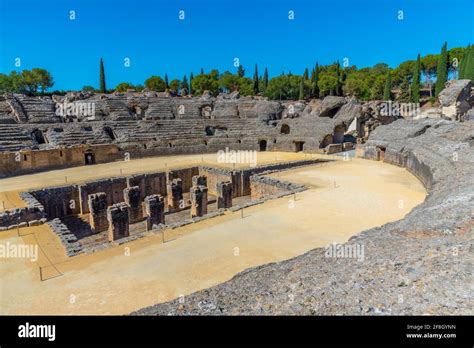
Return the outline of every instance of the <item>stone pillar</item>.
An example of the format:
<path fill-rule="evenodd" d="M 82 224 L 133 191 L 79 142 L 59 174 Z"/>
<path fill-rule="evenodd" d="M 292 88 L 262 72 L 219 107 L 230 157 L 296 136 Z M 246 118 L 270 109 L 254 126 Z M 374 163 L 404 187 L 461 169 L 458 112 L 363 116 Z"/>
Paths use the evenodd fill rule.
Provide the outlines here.
<path fill-rule="evenodd" d="M 167 184 L 167 192 L 168 210 L 171 212 L 180 210 L 180 204 L 183 199 L 183 183 L 181 179 L 173 179 L 172 181 Z"/>
<path fill-rule="evenodd" d="M 206 186 L 207 188 L 207 177 L 203 175 L 196 175 L 192 177 L 192 185 L 193 187 L 202 186 Z"/>
<path fill-rule="evenodd" d="M 143 214 L 141 200 L 140 198 L 141 194 L 139 186 L 134 186 L 132 187 L 128 187 L 123 190 L 124 197 L 124 201 L 129 207 L 129 223 L 135 223 L 143 220 Z"/>
<path fill-rule="evenodd" d="M 200 216 L 207 214 L 208 191 L 208 187 L 202 186 L 194 186 L 190 189 L 191 207 L 191 217 Z"/>
<path fill-rule="evenodd" d="M 154 195 L 146 196 L 143 203 L 144 208 L 143 209 L 146 215 L 146 227 L 147 231 L 152 229 L 153 225 L 157 225 L 161 223 L 164 224 L 165 222 L 165 218 L 164 213 L 165 207 L 164 196 L 156 194 Z"/>
<path fill-rule="evenodd" d="M 226 181 L 222 182 L 218 182 L 217 185 L 217 208 L 219 209 L 224 208 L 228 208 L 232 207 L 232 182 L 230 181 Z"/>
<path fill-rule="evenodd" d="M 129 208 L 127 204 L 123 202 L 107 207 L 107 219 L 109 224 L 108 231 L 108 240 L 112 241 L 123 238 L 129 236 Z"/>
<path fill-rule="evenodd" d="M 106 193 L 102 192 L 101 192 L 88 195 L 89 219 L 89 223 L 93 232 L 93 233 L 97 233 L 108 230 L 107 213 L 107 198 Z"/>

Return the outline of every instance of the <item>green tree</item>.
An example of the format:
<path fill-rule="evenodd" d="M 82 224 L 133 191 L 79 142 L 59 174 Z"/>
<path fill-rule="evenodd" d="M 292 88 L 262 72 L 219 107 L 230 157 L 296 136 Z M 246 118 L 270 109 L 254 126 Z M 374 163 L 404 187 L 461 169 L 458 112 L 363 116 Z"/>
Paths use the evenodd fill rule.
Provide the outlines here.
<path fill-rule="evenodd" d="M 317 62 L 314 69 L 314 74 L 312 77 L 312 93 L 311 93 L 313 98 L 319 98 L 319 89 L 318 85 L 319 79 L 319 65 Z"/>
<path fill-rule="evenodd" d="M 102 93 L 106 93 L 106 85 L 105 72 L 104 67 L 103 60 L 104 59 L 100 58 L 100 92 Z"/>
<path fill-rule="evenodd" d="M 346 95 L 355 96 L 353 97 L 359 98 L 363 95 L 366 89 L 365 83 L 364 83 L 363 79 L 357 77 L 357 76 L 353 75 L 348 77 L 344 86 L 343 85 L 343 90 Z"/>
<path fill-rule="evenodd" d="M 309 78 L 309 75 L 308 68 L 305 68 L 303 76 L 303 77 L 306 82 Z"/>
<path fill-rule="evenodd" d="M 82 89 L 83 92 L 95 92 L 95 88 L 93 86 L 85 85 L 87 86 L 83 86 Z"/>
<path fill-rule="evenodd" d="M 295 100 L 299 96 L 301 80 L 301 76 L 297 76 L 293 75 L 292 76 L 286 75 L 280 75 L 282 76 L 275 77 L 270 80 L 268 84 L 268 88 L 266 89 L 265 94 L 269 99 L 278 100 Z"/>
<path fill-rule="evenodd" d="M 161 92 L 165 91 L 166 86 L 165 83 L 161 77 L 157 76 L 152 76 L 146 80 L 145 83 L 145 87 L 150 90 L 153 91 Z"/>
<path fill-rule="evenodd" d="M 220 90 L 227 92 L 232 92 L 240 89 L 240 79 L 242 78 L 237 75 L 233 74 L 228 71 L 225 71 L 220 77 L 218 82 Z M 253 91 L 253 86 L 252 89 Z"/>
<path fill-rule="evenodd" d="M 244 77 L 245 73 L 245 70 L 244 70 L 242 65 L 239 65 L 237 72 L 237 75 L 240 77 Z"/>
<path fill-rule="evenodd" d="M 320 76 L 317 84 L 319 91 L 320 98 L 329 95 L 336 95 L 337 91 L 339 87 L 339 79 L 335 76 L 332 74 L 325 73 Z"/>
<path fill-rule="evenodd" d="M 386 76 L 384 89 L 383 96 L 383 100 L 387 101 L 391 100 L 391 89 L 392 85 L 391 80 L 391 75 L 390 71 L 388 71 Z"/>
<path fill-rule="evenodd" d="M 264 71 L 263 81 L 263 85 L 264 91 L 267 89 L 269 80 L 268 73 L 268 71 L 266 67 Z"/>
<path fill-rule="evenodd" d="M 189 90 L 190 94 L 193 94 L 192 83 L 193 78 L 194 80 L 194 76 L 192 72 L 190 74 L 189 87 L 190 89 Z"/>
<path fill-rule="evenodd" d="M 259 83 L 258 68 L 256 63 L 253 79 L 253 94 L 256 95 L 259 93 Z"/>
<path fill-rule="evenodd" d="M 13 91 L 13 87 L 12 82 L 9 76 L 5 74 L 0 73 L 0 93 L 8 92 L 12 92 Z"/>
<path fill-rule="evenodd" d="M 444 88 L 448 75 L 448 62 L 447 43 L 445 42 L 442 48 L 437 67 L 437 72 L 436 74 L 437 78 L 435 86 L 435 96 L 436 98 L 439 94 Z"/>
<path fill-rule="evenodd" d="M 416 63 L 414 68 L 412 80 L 411 91 L 411 101 L 415 103 L 418 103 L 420 99 L 420 81 L 421 61 L 420 54 L 418 54 Z"/>
<path fill-rule="evenodd" d="M 398 101 L 404 103 L 409 103 L 411 100 L 410 86 L 407 75 L 405 76 L 402 82 L 399 87 L 400 90 L 398 95 L 397 98 Z"/>
<path fill-rule="evenodd" d="M 165 81 L 165 89 L 169 89 L 170 88 L 168 80 L 168 76 L 169 75 L 165 74 L 164 83 Z"/>
<path fill-rule="evenodd" d="M 467 79 L 474 80 L 474 47 L 473 45 L 469 45 L 466 49 L 463 55 L 461 62 L 459 78 L 462 79 Z"/>
<path fill-rule="evenodd" d="M 218 74 L 217 70 L 213 70 L 208 74 L 201 74 L 193 78 L 191 85 L 193 90 L 197 94 L 202 94 L 204 91 L 208 90 L 211 94 L 216 95 L 218 91 L 219 84 L 218 83 Z"/>
<path fill-rule="evenodd" d="M 373 100 L 382 100 L 384 97 L 384 88 L 386 80 L 386 76 L 382 75 L 380 75 L 376 77 L 374 82 L 371 88 L 370 89 L 370 96 L 369 98 Z"/>
<path fill-rule="evenodd" d="M 122 82 L 117 85 L 115 89 L 117 92 L 121 92 L 121 93 L 125 92 L 129 89 L 134 89 L 134 86 L 130 83 L 126 82 Z"/>
<path fill-rule="evenodd" d="M 181 83 L 181 89 L 184 89 L 182 88 L 186 89 L 189 93 L 189 87 L 186 75 L 184 75 Z"/>
<path fill-rule="evenodd" d="M 304 100 L 305 96 L 304 89 L 304 81 L 305 83 L 304 75 L 301 79 L 299 89 L 299 94 L 298 99 L 300 100 Z"/>
<path fill-rule="evenodd" d="M 178 93 L 180 82 L 178 79 L 173 79 L 170 83 L 169 85 L 169 89 L 175 93 Z"/>

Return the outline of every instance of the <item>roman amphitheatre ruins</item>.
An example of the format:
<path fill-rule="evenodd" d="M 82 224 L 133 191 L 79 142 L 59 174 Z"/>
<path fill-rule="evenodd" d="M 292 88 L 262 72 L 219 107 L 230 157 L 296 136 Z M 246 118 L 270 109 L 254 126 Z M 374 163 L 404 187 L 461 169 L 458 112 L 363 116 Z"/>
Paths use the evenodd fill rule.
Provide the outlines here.
<path fill-rule="evenodd" d="M 4 314 L 210 314 L 214 315 L 253 314 L 473 314 L 472 289 L 474 178 L 474 94 L 471 80 L 450 81 L 439 96 L 439 106 L 413 114 L 389 116 L 380 113 L 382 101 L 360 102 L 351 98 L 330 96 L 309 101 L 270 101 L 262 97 L 242 97 L 236 92 L 229 94 L 176 97 L 154 92 L 100 94 L 76 92 L 65 96 L 37 97 L 9 93 L 0 97 L 0 237 L 2 244 L 39 245 L 38 259 L 4 258 L 1 263 L 0 312 Z M 363 260 L 350 257 L 326 257 L 326 246 L 334 244 L 364 246 Z M 94 115 L 58 114 L 57 105 L 73 105 L 76 111 L 94 107 Z M 256 151 L 256 162 L 232 160 L 232 156 L 251 155 Z M 230 156 L 223 162 L 218 156 L 224 151 Z"/>

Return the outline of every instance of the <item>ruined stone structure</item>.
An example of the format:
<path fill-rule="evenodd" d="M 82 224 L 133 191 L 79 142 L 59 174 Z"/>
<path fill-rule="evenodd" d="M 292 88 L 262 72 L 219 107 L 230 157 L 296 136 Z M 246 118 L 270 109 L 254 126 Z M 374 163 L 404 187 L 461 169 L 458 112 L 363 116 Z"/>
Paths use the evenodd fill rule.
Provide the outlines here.
<path fill-rule="evenodd" d="M 207 214 L 208 195 L 208 191 L 207 187 L 202 185 L 194 186 L 190 189 L 191 205 L 191 217 L 202 216 Z"/>
<path fill-rule="evenodd" d="M 224 208 L 224 209 L 232 207 L 232 182 L 230 181 L 225 181 L 221 182 L 217 182 L 217 205 L 218 209 Z"/>
<path fill-rule="evenodd" d="M 146 215 L 146 227 L 147 231 L 151 230 L 154 225 L 165 224 L 165 214 L 164 216 L 165 208 L 164 197 L 156 194 L 145 197 L 143 204 L 144 206 L 144 211 Z"/>
<path fill-rule="evenodd" d="M 134 314 L 145 315 L 258 315 L 371 315 L 418 315 L 429 313 L 447 315 L 472 313 L 469 285 L 472 277 L 472 255 L 474 187 L 471 182 L 474 175 L 474 121 L 459 122 L 451 120 L 427 119 L 415 121 L 399 120 L 388 125 L 377 127 L 366 143 L 357 146 L 357 155 L 363 158 L 382 161 L 404 167 L 419 178 L 429 192 L 426 200 L 415 208 L 403 219 L 364 231 L 353 237 L 344 245 L 365 245 L 365 262 L 356 262 L 347 258 L 336 259 L 325 256 L 326 248 L 317 248 L 292 259 L 260 266 L 241 273 L 224 283 L 189 295 L 184 298 L 142 309 Z M 289 292 L 294 298 L 293 303 L 288 300 Z"/>
<path fill-rule="evenodd" d="M 183 183 L 182 179 L 172 179 L 172 181 L 167 184 L 167 191 L 168 209 L 171 211 L 175 211 L 180 210 L 183 203 Z"/>
<path fill-rule="evenodd" d="M 130 223 L 138 222 L 143 220 L 142 201 L 140 195 L 140 190 L 139 186 L 134 186 L 132 187 L 128 187 L 123 190 L 124 198 L 124 202 L 128 205 L 129 209 L 129 219 Z"/>
<path fill-rule="evenodd" d="M 129 235 L 129 209 L 128 205 L 122 202 L 122 203 L 115 204 L 107 208 L 108 232 L 108 240 L 113 241 L 130 236 Z"/>
<path fill-rule="evenodd" d="M 90 165 L 127 158 L 162 155 L 217 152 L 226 148 L 237 150 L 323 152 L 329 144 L 348 142 L 355 143 L 357 138 L 366 139 L 369 132 L 379 125 L 391 122 L 398 117 L 382 117 L 377 113 L 378 108 L 341 97 L 327 97 L 323 100 L 313 100 L 309 102 L 292 101 L 278 102 L 259 97 L 241 97 L 236 93 L 229 95 L 193 97 L 162 97 L 150 92 L 100 95 L 77 93 L 72 93 L 62 97 L 31 97 L 10 93 L 0 99 L 0 176 L 13 175 L 78 165 Z M 57 116 L 63 105 L 76 105 L 77 115 Z M 87 111 L 94 111 L 90 116 Z"/>
<path fill-rule="evenodd" d="M 104 192 L 100 192 L 94 194 L 88 195 L 89 219 L 90 224 L 91 228 L 94 233 L 105 231 L 108 229 L 107 212 L 107 197 Z"/>

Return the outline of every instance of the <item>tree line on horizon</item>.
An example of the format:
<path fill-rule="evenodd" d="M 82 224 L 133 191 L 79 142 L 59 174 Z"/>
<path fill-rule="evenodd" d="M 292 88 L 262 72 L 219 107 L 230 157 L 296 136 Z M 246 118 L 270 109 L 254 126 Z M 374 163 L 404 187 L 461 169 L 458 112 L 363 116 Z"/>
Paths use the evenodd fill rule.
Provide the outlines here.
<path fill-rule="evenodd" d="M 239 91 L 240 95 L 249 96 L 261 95 L 273 100 L 303 100 L 311 98 L 322 98 L 329 95 L 336 96 L 351 96 L 363 100 L 393 100 L 396 91 L 396 100 L 403 102 L 419 102 L 421 88 L 428 89 L 430 96 L 437 96 L 443 88 L 450 75 L 454 78 L 474 80 L 474 46 L 460 47 L 447 50 L 447 43 L 443 44 L 440 54 L 430 54 L 422 57 L 418 54 L 417 59 L 402 62 L 395 68 L 390 68 L 386 63 L 380 63 L 370 67 L 358 69 L 354 66 L 343 67 L 338 61 L 328 65 L 316 65 L 310 69 L 306 68 L 301 76 L 283 72 L 278 76 L 269 79 L 267 67 L 261 76 L 257 64 L 252 77 L 246 77 L 244 66 L 239 65 L 235 73 L 227 71 L 220 73 L 216 68 L 207 73 L 202 68 L 199 74 L 195 76 L 190 72 L 189 79 L 185 74 L 181 80 L 175 79 L 169 81 L 167 73 L 164 77 L 154 75 L 145 80 L 143 85 L 136 85 L 126 82 L 121 82 L 112 90 L 107 90 L 104 63 L 100 58 L 100 74 L 98 90 L 91 86 L 83 86 L 82 91 L 105 93 L 116 91 L 125 92 L 130 89 L 138 91 L 147 90 L 159 92 L 168 91 L 174 95 L 180 95 L 183 90 L 194 95 L 200 95 L 207 90 L 213 95 L 223 92 Z M 8 75 L 0 74 L 0 92 L 24 93 L 33 95 L 42 94 L 54 84 L 51 74 L 43 69 L 36 68 L 31 71 L 25 70 L 20 73 L 13 71 Z M 57 94 L 66 93 L 65 91 L 56 91 L 49 94 Z M 425 84 L 421 83 L 424 76 Z"/>

